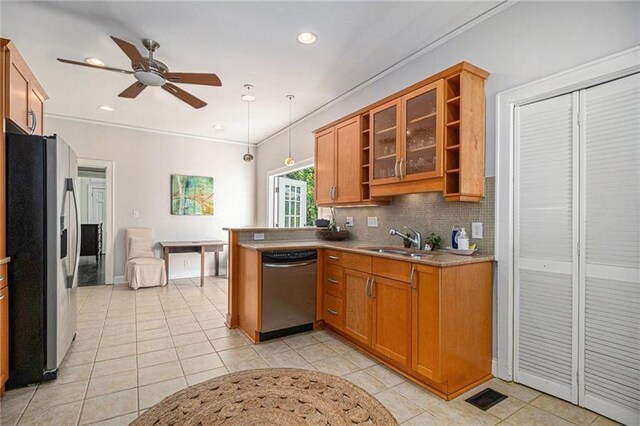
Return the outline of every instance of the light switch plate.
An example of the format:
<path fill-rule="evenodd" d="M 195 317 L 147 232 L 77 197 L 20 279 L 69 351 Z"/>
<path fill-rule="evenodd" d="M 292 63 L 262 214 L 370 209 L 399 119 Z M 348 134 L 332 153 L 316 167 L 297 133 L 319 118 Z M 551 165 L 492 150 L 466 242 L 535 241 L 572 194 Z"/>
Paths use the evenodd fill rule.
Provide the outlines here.
<path fill-rule="evenodd" d="M 352 227 L 354 226 L 353 217 L 347 217 L 346 221 L 345 226 Z"/>
<path fill-rule="evenodd" d="M 137 210 L 133 210 L 132 213 L 133 218 L 139 218 L 139 212 Z"/>
<path fill-rule="evenodd" d="M 256 240 L 264 240 L 265 238 L 265 237 L 264 233 L 254 233 L 253 239 Z"/>
<path fill-rule="evenodd" d="M 367 226 L 370 227 L 378 227 L 378 218 L 376 217 L 367 217 Z"/>
<path fill-rule="evenodd" d="M 483 237 L 483 223 L 477 222 L 473 222 L 472 225 L 472 233 L 471 238 L 476 239 L 482 239 Z"/>

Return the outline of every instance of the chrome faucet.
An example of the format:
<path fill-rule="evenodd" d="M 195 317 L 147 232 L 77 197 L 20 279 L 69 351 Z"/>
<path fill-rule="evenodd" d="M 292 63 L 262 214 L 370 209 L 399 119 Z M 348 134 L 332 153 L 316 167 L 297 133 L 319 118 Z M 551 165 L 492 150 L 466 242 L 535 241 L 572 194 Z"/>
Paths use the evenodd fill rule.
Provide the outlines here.
<path fill-rule="evenodd" d="M 404 226 L 404 228 L 409 230 L 406 235 L 394 229 L 390 229 L 389 233 L 393 236 L 397 236 L 401 237 L 405 241 L 409 242 L 411 248 L 416 249 L 422 249 L 422 237 L 420 233 L 410 227 Z M 410 234 L 413 233 L 413 236 Z"/>

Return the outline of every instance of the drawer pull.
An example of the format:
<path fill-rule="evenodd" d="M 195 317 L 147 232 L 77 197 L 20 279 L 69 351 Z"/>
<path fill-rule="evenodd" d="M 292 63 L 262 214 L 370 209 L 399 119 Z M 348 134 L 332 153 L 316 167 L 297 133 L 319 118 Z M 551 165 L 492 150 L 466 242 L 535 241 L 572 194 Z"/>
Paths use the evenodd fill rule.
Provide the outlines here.
<path fill-rule="evenodd" d="M 5 276 L 4 275 L 0 275 L 0 282 L 1 282 L 5 280 Z"/>
<path fill-rule="evenodd" d="M 334 260 L 339 260 L 340 258 L 338 256 L 328 255 L 328 258 Z"/>
<path fill-rule="evenodd" d="M 327 281 L 329 281 L 331 283 L 338 284 L 339 282 L 339 281 L 333 278 L 329 277 L 328 279 L 327 277 Z"/>
<path fill-rule="evenodd" d="M 338 315 L 338 312 L 332 309 L 328 308 L 327 311 L 329 313 L 333 315 Z"/>
<path fill-rule="evenodd" d="M 4 294 L 0 294 L 0 300 L 2 300 L 6 297 L 5 296 Z"/>

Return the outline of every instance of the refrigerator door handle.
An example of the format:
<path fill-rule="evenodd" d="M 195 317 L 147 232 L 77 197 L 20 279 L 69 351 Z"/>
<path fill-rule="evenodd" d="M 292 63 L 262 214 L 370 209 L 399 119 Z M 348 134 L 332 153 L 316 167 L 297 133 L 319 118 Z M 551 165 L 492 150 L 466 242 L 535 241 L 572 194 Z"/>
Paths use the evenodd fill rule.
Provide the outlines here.
<path fill-rule="evenodd" d="M 75 287 L 74 282 L 77 283 L 76 279 L 79 267 L 79 263 L 81 244 L 81 236 L 80 213 L 80 209 L 78 201 L 74 182 L 72 178 L 67 178 L 68 181 L 67 184 L 71 191 L 74 205 L 75 213 L 76 230 L 75 235 L 76 235 L 75 248 L 75 255 L 73 271 L 71 283 L 67 286 L 71 288 Z"/>

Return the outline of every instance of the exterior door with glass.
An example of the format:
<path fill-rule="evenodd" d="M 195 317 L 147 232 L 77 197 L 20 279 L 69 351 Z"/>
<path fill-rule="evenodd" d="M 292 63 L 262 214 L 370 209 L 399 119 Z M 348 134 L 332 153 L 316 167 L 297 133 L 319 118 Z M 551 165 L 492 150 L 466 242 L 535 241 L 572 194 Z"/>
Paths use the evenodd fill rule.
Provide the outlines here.
<path fill-rule="evenodd" d="M 307 219 L 307 186 L 306 182 L 291 179 L 283 177 L 277 177 L 278 211 L 276 227 L 292 228 L 305 226 Z"/>

